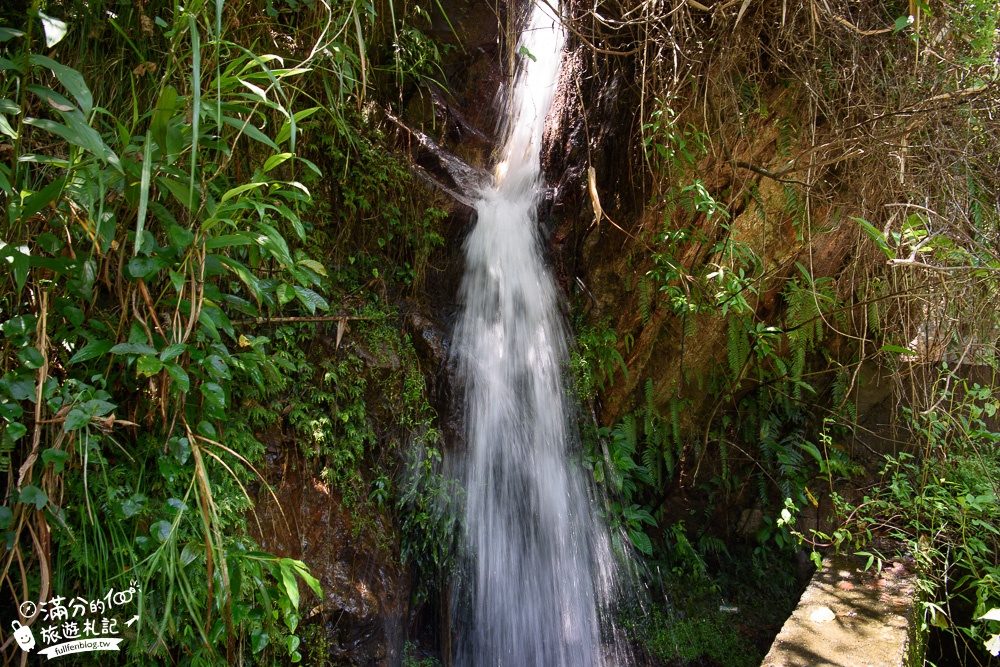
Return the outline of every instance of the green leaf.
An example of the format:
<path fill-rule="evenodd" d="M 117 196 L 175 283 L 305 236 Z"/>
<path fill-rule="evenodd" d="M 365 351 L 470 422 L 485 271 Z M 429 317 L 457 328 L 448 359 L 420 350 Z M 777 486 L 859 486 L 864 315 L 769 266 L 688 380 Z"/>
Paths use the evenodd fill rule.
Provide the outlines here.
<path fill-rule="evenodd" d="M 328 275 L 324 266 L 320 262 L 310 259 L 298 260 L 297 264 L 305 267 L 323 276 L 327 276 Z"/>
<path fill-rule="evenodd" d="M 172 528 L 171 522 L 161 520 L 154 523 L 150 526 L 150 534 L 161 543 L 165 542 L 169 538 Z"/>
<path fill-rule="evenodd" d="M 68 414 L 64 423 L 64 430 L 68 432 L 77 430 L 89 424 L 92 416 L 80 408 L 73 408 Z"/>
<path fill-rule="evenodd" d="M 35 378 L 29 375 L 18 375 L 12 372 L 0 377 L 0 389 L 6 392 L 14 401 L 33 400 L 35 396 Z"/>
<path fill-rule="evenodd" d="M 172 362 L 166 362 L 164 365 L 168 373 L 174 381 L 181 392 L 186 394 L 190 389 L 190 380 L 188 375 L 184 369 L 176 363 Z"/>
<path fill-rule="evenodd" d="M 113 345 L 110 341 L 101 340 L 87 344 L 73 355 L 68 362 L 69 365 L 92 359 L 103 355 L 112 349 Z"/>
<path fill-rule="evenodd" d="M 230 379 L 232 377 L 227 364 L 220 356 L 212 354 L 208 356 L 203 363 L 208 370 L 210 375 L 216 379 Z"/>
<path fill-rule="evenodd" d="M 0 258 L 8 258 L 12 266 L 18 292 L 23 288 L 26 282 L 31 263 L 31 259 L 27 245 L 22 245 L 15 246 L 13 245 L 4 244 L 0 246 Z"/>
<path fill-rule="evenodd" d="M 52 48 L 64 38 L 68 30 L 68 24 L 61 20 L 47 15 L 39 10 L 37 14 L 42 23 L 45 39 L 46 48 Z"/>
<path fill-rule="evenodd" d="M 161 257 L 154 257 L 150 258 L 144 257 L 134 257 L 129 260 L 128 267 L 129 272 L 135 279 L 145 279 L 169 265 L 168 261 Z M 137 249 L 139 245 L 138 239 L 136 245 Z"/>
<path fill-rule="evenodd" d="M 6 506 L 0 506 L 0 530 L 6 530 L 12 524 L 13 518 L 13 513 L 10 507 Z"/>
<path fill-rule="evenodd" d="M 269 639 L 268 633 L 264 632 L 260 627 L 255 627 L 251 633 L 251 645 L 253 653 L 259 653 L 267 646 Z"/>
<path fill-rule="evenodd" d="M 18 419 L 23 415 L 23 409 L 16 403 L 2 402 L 4 403 L 0 403 L 0 415 L 6 422 L 13 422 Z"/>
<path fill-rule="evenodd" d="M 222 235 L 209 239 L 205 243 L 206 249 L 216 249 L 248 245 L 252 244 L 255 241 L 250 236 L 243 234 L 235 234 L 231 235 Z"/>
<path fill-rule="evenodd" d="M 8 424 L 6 429 L 5 434 L 10 441 L 15 442 L 25 435 L 27 432 L 26 426 L 19 422 L 13 422 Z"/>
<path fill-rule="evenodd" d="M 11 28 L 5 27 L 0 27 L 0 42 L 5 42 L 13 38 L 24 36 L 25 34 L 23 31 Z"/>
<path fill-rule="evenodd" d="M 178 92 L 172 85 L 166 85 L 161 93 L 150 123 L 150 133 L 159 147 L 164 158 L 167 156 L 167 143 L 166 138 L 168 122 L 174 115 L 177 106 Z"/>
<path fill-rule="evenodd" d="M 178 225 L 168 225 L 167 230 L 168 236 L 172 245 L 178 248 L 183 249 L 187 247 L 193 243 L 195 236 L 191 231 Z"/>
<path fill-rule="evenodd" d="M 880 351 L 901 354 L 911 355 L 915 356 L 917 353 L 914 351 L 907 348 L 896 345 L 886 344 L 888 345 L 883 345 L 880 349 Z"/>
<path fill-rule="evenodd" d="M 324 311 L 329 310 L 329 305 L 324 298 L 312 290 L 304 287 L 296 286 L 294 288 L 297 297 L 306 307 L 310 314 L 315 314 L 317 308 Z"/>
<path fill-rule="evenodd" d="M 149 202 L 149 197 L 152 169 L 152 133 L 148 130 L 145 135 L 143 147 L 143 158 L 140 176 L 139 200 L 133 254 L 136 255 L 140 252 L 145 230 L 145 223 Z M 135 277 L 145 277 L 138 276 L 133 272 Z M 130 261 L 130 271 L 132 266 Z"/>
<path fill-rule="evenodd" d="M 166 362 L 182 355 L 188 348 L 188 344 L 178 343 L 177 344 L 173 344 L 163 349 L 159 356 L 160 360 Z"/>
<path fill-rule="evenodd" d="M 230 199 L 250 190 L 253 190 L 267 185 L 267 183 L 246 183 L 231 189 L 224 193 L 219 203 L 224 203 Z"/>
<path fill-rule="evenodd" d="M 28 346 L 19 350 L 17 354 L 18 359 L 29 369 L 36 369 L 41 368 L 44 363 L 43 357 L 39 350 L 32 346 Z"/>
<path fill-rule="evenodd" d="M 48 448 L 42 451 L 42 461 L 47 465 L 51 463 L 55 474 L 59 474 L 63 472 L 66 463 L 70 457 L 69 453 L 62 450 L 52 448 Z"/>
<path fill-rule="evenodd" d="M 25 220 L 32 217 L 47 207 L 61 194 L 66 183 L 65 179 L 57 179 L 41 190 L 31 195 L 25 200 L 23 208 L 21 210 L 21 217 Z"/>
<path fill-rule="evenodd" d="M 154 348 L 147 344 L 139 343 L 121 343 L 114 346 L 110 349 L 110 353 L 117 355 L 131 354 L 142 355 L 155 355 L 158 353 Z"/>
<path fill-rule="evenodd" d="M 271 148 L 276 152 L 281 152 L 276 143 L 273 141 L 259 129 L 248 121 L 244 121 L 236 118 L 225 116 L 223 122 L 237 129 L 245 134 L 249 137 Z"/>
<path fill-rule="evenodd" d="M 146 377 L 150 377 L 159 373 L 163 368 L 164 364 L 158 357 L 149 355 L 144 355 L 137 358 L 136 369 L 138 374 Z"/>
<path fill-rule="evenodd" d="M 635 529 L 631 529 L 627 532 L 631 542 L 638 550 L 647 555 L 653 555 L 651 539 L 643 531 Z"/>
<path fill-rule="evenodd" d="M 298 575 L 321 600 L 322 598 L 322 591 L 318 579 L 311 575 L 307 566 L 302 561 L 294 560 L 293 565 Z"/>
<path fill-rule="evenodd" d="M 276 287 L 276 293 L 280 305 L 285 305 L 296 298 L 296 293 L 294 288 L 291 285 L 283 284 Z"/>
<path fill-rule="evenodd" d="M 265 173 L 278 166 L 289 159 L 293 157 L 293 153 L 280 153 L 270 156 L 265 162 L 262 171 Z"/>
<path fill-rule="evenodd" d="M 292 120 L 285 121 L 275 138 L 275 142 L 280 144 L 292 137 L 293 125 L 307 118 L 323 108 L 318 106 L 302 110 L 292 115 Z M 291 145 L 294 149 L 294 140 Z"/>
<path fill-rule="evenodd" d="M 41 510 L 48 502 L 48 498 L 45 493 L 35 486 L 27 485 L 21 489 L 19 498 L 20 502 L 27 504 L 34 504 L 37 510 Z"/>
<path fill-rule="evenodd" d="M 867 221 L 858 217 L 852 217 L 851 219 L 858 223 L 866 234 L 872 239 L 887 258 L 891 259 L 895 258 L 895 251 L 889 247 L 888 243 L 884 234 Z"/>
<path fill-rule="evenodd" d="M 51 69 L 59 81 L 77 101 L 81 110 L 85 115 L 89 115 L 93 107 L 93 96 L 81 73 L 70 67 L 61 64 L 45 56 L 38 54 L 30 54 L 29 59 L 32 64 Z"/>
<path fill-rule="evenodd" d="M 223 388 L 218 384 L 214 382 L 205 382 L 198 388 L 208 402 L 220 408 L 225 408 L 225 394 Z"/>
<path fill-rule="evenodd" d="M 299 602 L 299 593 L 298 584 L 290 564 L 286 562 L 286 559 L 282 559 L 280 567 L 282 582 L 286 593 L 293 607 L 298 610 Z"/>
<path fill-rule="evenodd" d="M 157 184 L 165 189 L 172 194 L 179 203 L 189 210 L 193 210 L 195 203 L 200 197 L 200 187 L 196 185 L 193 192 L 194 196 L 192 196 L 192 190 L 189 185 L 189 181 L 182 183 L 174 177 L 161 176 L 156 178 Z"/>

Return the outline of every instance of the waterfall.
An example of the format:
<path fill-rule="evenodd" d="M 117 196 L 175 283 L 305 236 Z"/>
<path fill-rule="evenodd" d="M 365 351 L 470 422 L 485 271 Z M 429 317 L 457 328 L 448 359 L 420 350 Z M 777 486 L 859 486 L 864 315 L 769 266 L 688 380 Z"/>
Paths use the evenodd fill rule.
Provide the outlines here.
<path fill-rule="evenodd" d="M 602 644 L 601 613 L 613 585 L 611 552 L 579 474 L 567 461 L 575 436 L 563 376 L 568 347 L 554 282 L 544 263 L 536 216 L 542 185 L 540 154 L 546 117 L 554 94 L 565 36 L 562 25 L 544 0 L 537 1 L 531 11 L 517 51 L 520 64 L 506 108 L 503 146 L 493 185 L 478 193 L 476 224 L 464 244 L 467 264 L 460 295 L 464 307 L 455 334 L 460 373 L 465 383 L 465 430 L 467 439 L 465 536 L 466 564 L 460 577 L 456 617 L 460 632 L 455 663 L 461 667 L 586 667 L 608 664 Z"/>

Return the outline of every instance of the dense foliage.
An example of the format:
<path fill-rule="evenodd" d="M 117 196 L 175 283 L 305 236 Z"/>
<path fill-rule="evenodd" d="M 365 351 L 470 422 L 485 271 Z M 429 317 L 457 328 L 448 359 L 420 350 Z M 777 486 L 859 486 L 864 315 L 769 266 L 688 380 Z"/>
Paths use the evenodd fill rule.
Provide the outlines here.
<path fill-rule="evenodd" d="M 440 238 L 433 226 L 442 213 L 425 205 L 401 161 L 378 154 L 385 141 L 371 125 L 365 92 L 376 76 L 399 85 L 425 74 L 435 54 L 417 49 L 423 36 L 409 11 L 381 20 L 370 3 L 276 2 L 257 8 L 216 3 L 39 3 L 4 14 L 8 25 L 0 29 L 0 199 L 3 203 L 2 348 L 0 471 L 6 479 L 1 515 L 3 587 L 15 596 L 0 611 L 5 633 L 14 618 L 41 628 L 60 617 L 31 601 L 99 599 L 109 591 L 132 590 L 126 612 L 140 619 L 119 629 L 129 663 L 207 664 L 300 661 L 302 597 L 322 592 L 304 562 L 260 552 L 250 537 L 258 494 L 269 494 L 260 433 L 286 422 L 298 434 L 303 456 L 320 464 L 320 477 L 339 491 L 346 507 L 387 507 L 396 502 L 397 455 L 389 452 L 414 437 L 435 443 L 422 375 L 385 294 L 386 286 L 413 289 Z M 380 399 L 395 404 L 391 433 L 378 431 L 368 413 L 368 378 L 382 382 Z M 337 356 L 320 360 L 306 353 L 320 330 L 335 329 Z M 391 379 L 372 377 L 381 353 L 405 364 Z M 48 625 L 46 639 L 86 637 L 57 623 Z M 402 515 L 427 509 L 420 494 L 406 501 Z M 337 185 L 322 178 L 330 168 L 348 175 Z M 5 663 L 18 649 L 9 640 L 4 646 Z M 424 547 L 416 546 L 409 557 L 424 559 Z"/>

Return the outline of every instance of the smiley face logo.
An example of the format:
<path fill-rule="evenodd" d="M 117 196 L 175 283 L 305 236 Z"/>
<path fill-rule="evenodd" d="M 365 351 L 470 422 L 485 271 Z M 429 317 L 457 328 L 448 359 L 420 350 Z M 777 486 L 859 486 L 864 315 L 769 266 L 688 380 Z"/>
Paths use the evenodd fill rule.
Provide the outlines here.
<path fill-rule="evenodd" d="M 17 621 L 13 621 L 12 626 L 14 637 L 17 643 L 22 650 L 26 652 L 32 650 L 35 646 L 35 640 L 31 630 L 28 626 L 23 626 Z"/>

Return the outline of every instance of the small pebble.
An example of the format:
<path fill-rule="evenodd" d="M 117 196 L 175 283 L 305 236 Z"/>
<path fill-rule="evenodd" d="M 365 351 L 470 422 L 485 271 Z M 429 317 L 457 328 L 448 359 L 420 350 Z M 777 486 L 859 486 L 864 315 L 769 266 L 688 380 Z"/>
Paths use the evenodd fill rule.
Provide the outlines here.
<path fill-rule="evenodd" d="M 810 616 L 810 620 L 814 622 L 821 623 L 832 621 L 836 618 L 836 614 L 828 607 L 822 606 L 815 609 Z"/>

